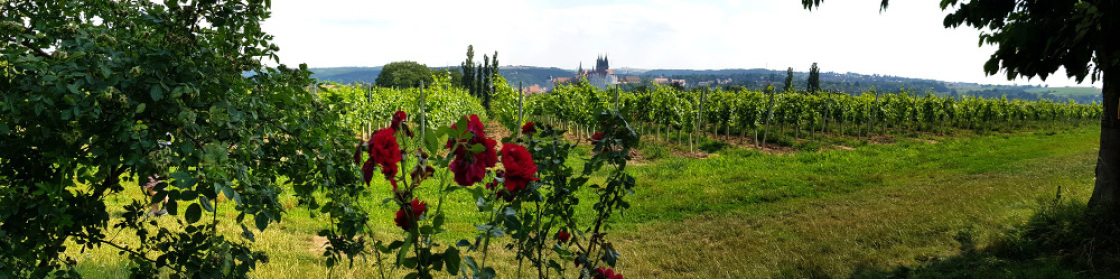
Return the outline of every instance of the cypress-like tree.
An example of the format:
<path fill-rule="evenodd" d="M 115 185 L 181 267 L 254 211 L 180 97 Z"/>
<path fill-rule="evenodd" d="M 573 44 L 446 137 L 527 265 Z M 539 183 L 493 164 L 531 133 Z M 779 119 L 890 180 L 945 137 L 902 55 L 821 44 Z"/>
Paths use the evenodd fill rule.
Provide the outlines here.
<path fill-rule="evenodd" d="M 784 90 L 786 91 L 790 91 L 792 90 L 793 82 L 793 71 L 792 67 L 788 67 L 787 72 L 787 76 L 784 82 Z"/>
<path fill-rule="evenodd" d="M 496 50 L 491 58 L 491 63 L 493 67 L 492 74 L 495 75 L 499 75 L 499 69 L 500 71 L 499 65 L 500 65 L 498 61 L 498 53 Z"/>
<path fill-rule="evenodd" d="M 479 85 L 482 87 L 480 91 L 481 93 L 481 99 L 483 107 L 487 110 L 489 110 L 489 102 L 490 96 L 492 89 L 492 83 L 493 67 L 490 60 L 489 56 L 483 54 L 484 62 L 482 83 Z"/>
<path fill-rule="evenodd" d="M 821 90 L 820 84 L 819 69 L 816 62 L 814 62 L 810 69 L 807 87 L 807 90 L 811 93 L 815 94 L 817 92 Z"/>
<path fill-rule="evenodd" d="M 469 45 L 467 51 L 467 59 L 461 64 L 461 68 L 463 73 L 460 83 L 462 87 L 467 89 L 470 94 L 477 96 L 474 89 L 475 73 L 475 64 L 473 61 L 474 52 L 473 49 L 473 45 Z"/>

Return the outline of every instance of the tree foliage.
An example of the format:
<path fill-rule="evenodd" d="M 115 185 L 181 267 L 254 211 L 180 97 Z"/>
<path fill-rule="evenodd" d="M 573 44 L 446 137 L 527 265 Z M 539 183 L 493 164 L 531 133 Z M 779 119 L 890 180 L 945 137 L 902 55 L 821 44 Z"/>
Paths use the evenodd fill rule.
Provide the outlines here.
<path fill-rule="evenodd" d="M 473 44 L 468 47 L 466 60 L 460 65 L 463 75 L 462 84 L 469 91 L 471 95 L 477 97 L 488 112 L 490 110 L 494 92 L 499 75 L 498 52 L 494 51 L 493 56 L 483 54 L 483 63 L 479 64 L 473 64 Z"/>
<path fill-rule="evenodd" d="M 419 87 L 421 83 L 431 85 L 433 82 L 433 77 L 429 68 L 425 65 L 410 61 L 400 61 L 386 64 L 375 81 L 376 86 L 386 87 L 409 88 Z"/>
<path fill-rule="evenodd" d="M 784 86 L 783 90 L 786 91 L 792 91 L 793 87 L 793 70 L 790 66 L 787 70 L 787 75 L 784 81 Z"/>
<path fill-rule="evenodd" d="M 811 94 L 815 94 L 817 92 L 821 90 L 820 81 L 820 71 L 815 61 L 810 67 L 808 79 L 807 84 L 807 89 Z"/>
<path fill-rule="evenodd" d="M 469 45 L 467 51 L 466 56 L 466 60 L 460 65 L 462 76 L 459 82 L 462 87 L 468 89 L 473 95 L 472 85 L 474 84 L 475 70 L 474 68 L 475 64 L 473 60 L 474 54 L 473 45 Z"/>
<path fill-rule="evenodd" d="M 285 214 L 277 199 L 281 183 L 290 183 L 304 202 L 314 205 L 310 193 L 318 187 L 349 189 L 357 184 L 348 154 L 334 152 L 354 134 L 338 126 L 338 113 L 303 88 L 312 82 L 304 65 L 297 69 L 263 67 L 261 59 L 277 59 L 270 35 L 261 31 L 260 22 L 269 16 L 268 1 L 202 1 L 153 3 L 146 1 L 3 1 L 0 24 L 5 76 L 0 81 L 0 195 L 0 277 L 73 277 L 75 260 L 63 254 L 69 241 L 84 249 L 106 246 L 120 249 L 135 277 L 155 277 L 160 268 L 187 277 L 242 277 L 269 257 L 252 249 L 255 232 L 262 231 Z M 153 199 L 135 200 L 125 207 L 119 223 L 111 223 L 105 197 L 133 189 L 127 187 L 156 172 L 167 178 Z M 237 219 L 222 222 L 243 223 L 241 238 L 216 234 L 219 196 L 235 204 Z M 166 209 L 180 226 L 162 227 L 144 215 L 148 204 L 169 197 Z M 129 236 L 139 245 L 121 245 Z M 118 234 L 123 229 L 134 233 Z"/>

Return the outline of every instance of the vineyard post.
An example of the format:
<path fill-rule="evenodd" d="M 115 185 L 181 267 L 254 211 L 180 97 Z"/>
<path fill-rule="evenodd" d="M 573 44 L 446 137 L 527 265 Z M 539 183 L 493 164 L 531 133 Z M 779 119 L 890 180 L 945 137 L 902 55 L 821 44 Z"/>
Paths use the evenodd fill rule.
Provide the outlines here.
<path fill-rule="evenodd" d="M 519 82 L 518 91 L 518 124 L 514 128 L 516 131 L 516 135 L 515 140 L 520 138 L 522 131 L 518 127 L 524 124 L 523 113 L 523 99 L 524 95 L 523 86 L 523 82 Z"/>
<path fill-rule="evenodd" d="M 730 130 L 731 123 L 730 120 L 732 111 L 729 107 L 727 115 L 729 119 L 724 123 L 725 125 L 725 137 L 729 143 L 731 141 L 731 137 Z M 722 109 L 722 102 L 720 102 L 720 106 Z"/>
<path fill-rule="evenodd" d="M 701 97 L 699 101 L 699 108 L 697 120 L 697 126 L 696 130 L 697 136 L 697 142 L 699 144 L 700 136 L 704 134 L 706 123 L 704 123 L 705 113 L 705 109 L 706 97 L 708 90 L 701 91 Z"/>
<path fill-rule="evenodd" d="M 679 118 L 677 122 L 681 125 L 679 126 L 677 134 L 676 141 L 680 141 L 682 137 L 682 133 L 684 126 L 684 114 L 683 109 L 679 109 L 677 110 L 676 111 L 675 115 L 676 113 L 677 118 Z M 678 108 L 679 108 L 680 104 L 683 100 L 680 100 L 683 98 L 683 94 L 679 94 L 681 95 L 678 95 L 678 105 L 677 103 Z M 668 131 L 669 134 L 672 131 Z"/>
<path fill-rule="evenodd" d="M 697 131 L 696 126 L 698 126 L 698 122 L 694 120 L 694 122 L 690 124 L 693 124 L 694 128 L 689 134 L 689 136 L 688 140 L 690 148 L 690 152 L 694 152 L 694 147 L 693 143 L 694 135 Z M 695 109 L 698 105 L 698 100 L 695 100 L 691 99 L 689 101 L 691 105 L 692 104 L 691 108 Z M 698 114 L 693 114 L 694 118 Z M 682 124 L 682 130 L 684 126 Z"/>
<path fill-rule="evenodd" d="M 878 92 L 873 89 L 875 88 L 872 88 L 873 93 L 875 97 L 873 103 L 871 107 L 872 110 L 874 110 L 871 116 L 871 128 L 873 129 L 875 126 L 878 114 L 878 113 L 881 109 L 878 105 Z M 881 134 L 883 130 L 881 128 L 880 132 Z"/>
<path fill-rule="evenodd" d="M 425 105 L 426 100 L 425 92 L 425 88 L 424 81 L 420 80 L 420 85 L 419 111 L 420 133 L 420 139 L 423 141 L 425 138 L 426 114 Z"/>
<path fill-rule="evenodd" d="M 820 133 L 820 138 L 823 138 L 824 133 L 827 131 L 829 120 L 831 117 L 832 96 L 832 92 L 830 91 L 826 93 L 825 108 L 825 112 L 822 118 L 822 123 Z M 842 127 L 840 133 L 844 133 Z M 842 122 L 840 125 L 842 126 Z"/>
<path fill-rule="evenodd" d="M 373 125 L 371 121 L 366 121 L 365 125 L 366 130 L 363 134 L 363 138 L 367 135 L 373 136 L 372 135 Z M 367 88 L 367 103 L 372 103 L 373 101 L 373 89 L 374 85 L 370 84 Z M 365 119 L 369 119 L 368 117 Z"/>
<path fill-rule="evenodd" d="M 764 131 L 763 136 L 762 145 L 766 145 L 768 134 L 769 128 L 773 118 L 774 94 L 774 90 L 770 88 L 766 88 L 770 96 L 767 111 L 766 125 Z"/>
<path fill-rule="evenodd" d="M 616 85 L 614 95 L 614 109 L 617 114 L 619 111 L 619 92 L 620 90 L 618 85 Z"/>

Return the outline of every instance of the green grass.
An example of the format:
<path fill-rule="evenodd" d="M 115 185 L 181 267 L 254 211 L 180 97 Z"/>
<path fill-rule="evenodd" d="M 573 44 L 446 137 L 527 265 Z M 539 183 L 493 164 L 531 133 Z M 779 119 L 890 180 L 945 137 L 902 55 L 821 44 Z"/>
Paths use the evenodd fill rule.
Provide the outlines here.
<path fill-rule="evenodd" d="M 967 251 L 987 249 L 1035 213 L 1059 185 L 1073 202 L 1084 201 L 1091 190 L 1099 129 L 1084 127 L 1064 130 L 1011 134 L 995 133 L 967 138 L 944 138 L 935 143 L 914 138 L 887 145 L 863 144 L 852 150 L 829 150 L 776 155 L 705 141 L 698 147 L 712 152 L 705 160 L 673 156 L 674 146 L 643 146 L 643 154 L 656 154 L 631 168 L 640 185 L 631 199 L 633 207 L 610 228 L 609 238 L 624 256 L 617 269 L 629 278 L 875 277 L 908 274 L 931 276 L 942 270 L 967 267 L 970 259 L 991 262 L 972 275 L 999 274 L 1000 268 L 1034 266 L 1057 275 L 1070 275 L 1061 261 L 1045 261 L 1032 265 Z M 262 278 L 321 277 L 327 273 L 315 233 L 327 225 L 321 218 L 312 218 L 288 196 L 280 201 L 290 210 L 284 221 L 257 235 L 256 247 L 267 251 L 272 261 L 251 274 Z M 111 247 L 84 252 L 70 249 L 84 275 L 96 278 L 114 278 L 127 276 L 127 264 Z M 458 191 L 444 204 L 453 225 L 442 241 L 473 237 L 469 222 L 481 222 L 465 192 Z M 380 204 L 390 186 L 381 184 L 367 198 L 376 239 L 401 238 L 392 221 L 392 207 Z M 337 268 L 332 275 L 345 278 L 377 277 L 375 262 L 356 261 L 353 268 Z M 492 256 L 502 277 L 512 277 L 511 253 L 499 247 Z M 133 199 L 144 197 L 133 188 L 109 200 L 111 210 Z M 220 231 L 233 236 L 241 232 L 239 227 L 227 221 L 220 224 Z M 224 202 L 218 213 L 233 220 L 232 205 Z M 159 219 L 162 226 L 175 226 L 171 216 Z M 122 232 L 115 242 L 128 244 L 128 232 Z M 585 147 L 575 153 L 577 158 L 589 156 Z"/>
<path fill-rule="evenodd" d="M 1087 95 L 1092 96 L 1097 96 L 1101 95 L 1101 89 L 1093 87 L 1065 87 L 1057 87 L 1037 88 L 1027 89 L 1026 92 L 1040 94 L 1049 92 L 1054 95 L 1059 96 L 1083 96 Z"/>

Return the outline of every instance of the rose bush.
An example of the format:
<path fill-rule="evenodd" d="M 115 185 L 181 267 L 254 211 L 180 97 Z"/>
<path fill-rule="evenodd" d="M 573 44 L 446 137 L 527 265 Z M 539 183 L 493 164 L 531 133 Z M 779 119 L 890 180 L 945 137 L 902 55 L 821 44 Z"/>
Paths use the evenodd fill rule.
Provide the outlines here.
<path fill-rule="evenodd" d="M 512 193 L 517 193 L 526 188 L 531 181 L 539 181 L 539 178 L 535 177 L 537 170 L 536 164 L 533 161 L 530 153 L 523 146 L 512 143 L 503 144 L 502 151 L 502 163 L 505 170 L 504 184 L 507 190 Z"/>
<path fill-rule="evenodd" d="M 515 251 L 519 278 L 525 265 L 536 271 L 538 277 L 622 278 L 610 268 L 616 267 L 619 254 L 603 232 L 604 225 L 615 212 L 630 207 L 623 198 L 633 192 L 634 180 L 625 170 L 630 148 L 637 144 L 638 136 L 617 113 L 599 113 L 602 131 L 592 141 L 596 149 L 610 149 L 618 151 L 597 153 L 585 163 L 582 172 L 576 172 L 566 163 L 570 153 L 577 145 L 564 140 L 564 131 L 528 123 L 521 127 L 526 137 L 505 139 L 498 154 L 496 140 L 488 138 L 478 116 L 470 115 L 449 126 L 436 129 L 419 129 L 419 139 L 409 133 L 406 113 L 394 113 L 390 127 L 378 130 L 359 152 L 369 152 L 361 173 L 368 183 L 372 180 L 372 168 L 379 168 L 393 187 L 393 195 L 383 201 L 397 203 L 394 223 L 404 231 L 403 238 L 389 242 L 373 241 L 371 249 L 380 268 L 387 255 L 396 255 L 392 268 L 410 268 L 409 278 L 432 278 L 435 270 L 466 278 L 496 278 L 496 271 L 487 264 L 491 241 L 509 237 L 505 248 Z M 485 223 L 473 224 L 478 233 L 474 240 L 463 239 L 452 245 L 437 244 L 434 236 L 446 231 L 443 227 L 448 221 L 442 205 L 448 194 L 460 190 L 469 192 L 479 212 L 485 215 Z M 370 218 L 360 218 L 335 224 L 340 227 L 361 229 L 320 232 L 331 240 L 326 253 L 331 265 L 343 256 L 351 258 L 367 253 L 364 237 L 371 233 L 365 223 Z M 575 211 L 580 202 L 576 192 L 591 190 L 600 198 L 588 208 L 594 211 L 594 218 L 587 220 L 577 218 Z M 435 177 L 439 182 L 433 211 L 417 196 L 421 181 Z M 590 175 L 605 166 L 613 166 L 604 184 L 589 184 Z M 400 175 L 396 169 L 411 169 L 410 175 Z M 362 156 L 355 154 L 355 163 L 361 163 Z"/>
<path fill-rule="evenodd" d="M 455 181 L 461 186 L 470 186 L 481 181 L 485 176 L 486 170 L 494 166 L 498 160 L 494 149 L 497 143 L 493 140 L 486 137 L 483 125 L 477 115 L 470 115 L 466 130 L 457 135 L 460 139 L 456 142 L 461 146 L 468 146 L 463 148 L 454 148 L 455 141 L 450 140 L 446 143 L 447 148 L 454 150 L 453 154 L 455 159 L 451 162 L 450 169 L 455 175 Z M 471 153 L 470 146 L 481 145 L 481 151 Z M 453 124 L 451 128 L 456 130 L 458 124 Z"/>

